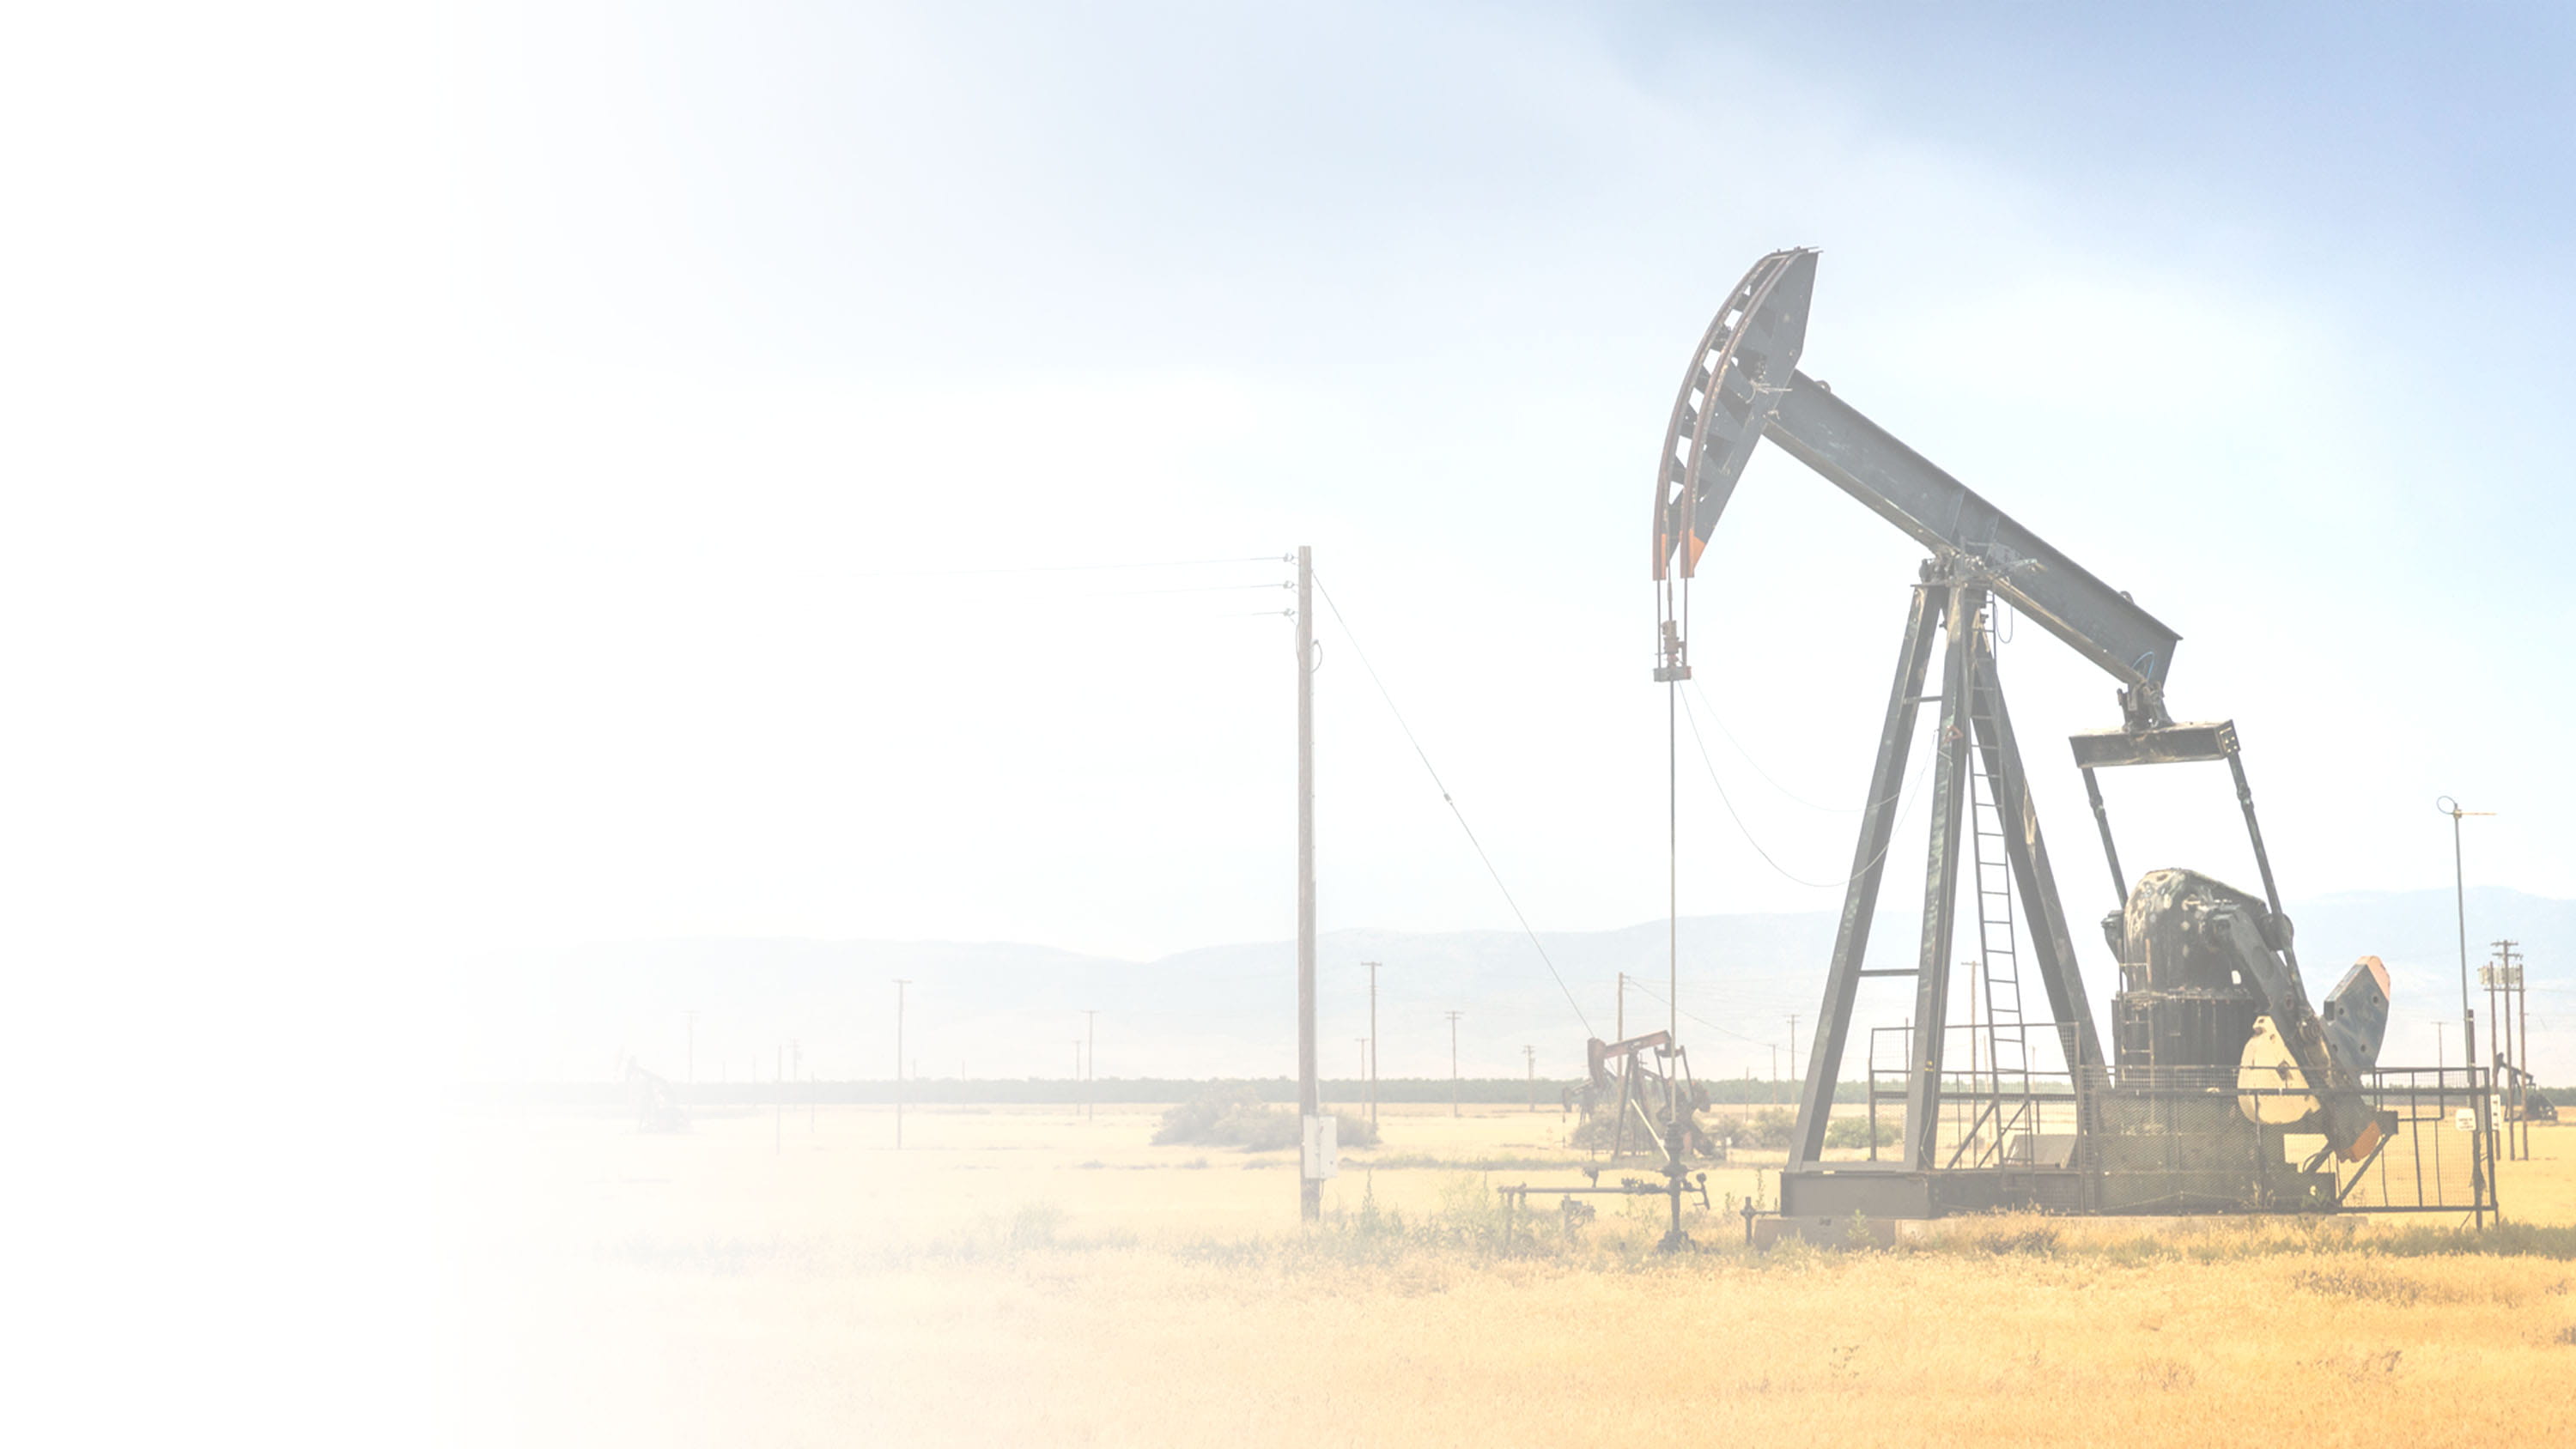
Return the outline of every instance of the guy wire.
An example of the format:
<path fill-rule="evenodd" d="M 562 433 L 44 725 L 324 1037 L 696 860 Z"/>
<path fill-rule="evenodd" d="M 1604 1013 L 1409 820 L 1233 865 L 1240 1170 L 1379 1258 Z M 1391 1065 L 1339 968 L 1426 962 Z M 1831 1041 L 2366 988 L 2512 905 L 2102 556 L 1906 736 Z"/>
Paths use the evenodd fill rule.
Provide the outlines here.
<path fill-rule="evenodd" d="M 1695 712 L 1685 709 L 1695 740 L 1713 785 L 1729 815 L 1752 848 L 1774 871 L 1794 883 L 1813 888 L 1832 888 L 1846 885 L 1879 863 L 1893 846 L 1896 830 L 1910 814 L 1912 801 L 1919 797 L 1918 785 L 1935 752 L 1926 752 L 1924 760 L 1917 765 L 1915 777 L 1899 790 L 1899 797 L 1904 803 L 1896 820 L 1890 826 L 1889 841 L 1876 856 L 1850 875 L 1836 881 L 1824 882 L 1807 880 L 1786 870 L 1765 850 L 1738 813 L 1718 776 L 1698 728 Z"/>
<path fill-rule="evenodd" d="M 1315 586 L 1395 720 L 1474 849 L 1588 1036 L 1596 1033 L 1514 897 L 1401 712 L 1319 575 L 1315 576 Z"/>

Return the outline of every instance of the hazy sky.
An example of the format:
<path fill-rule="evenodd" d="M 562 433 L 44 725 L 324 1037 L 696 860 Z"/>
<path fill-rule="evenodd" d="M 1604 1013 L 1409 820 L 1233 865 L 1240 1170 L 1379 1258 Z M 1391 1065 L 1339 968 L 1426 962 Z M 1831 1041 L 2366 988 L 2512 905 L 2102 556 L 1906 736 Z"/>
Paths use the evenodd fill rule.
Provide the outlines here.
<path fill-rule="evenodd" d="M 440 1007 L 457 969 L 581 941 L 714 934 L 1020 939 L 1127 955 L 1291 932 L 1291 652 L 1272 564 L 1041 573 L 1064 565 L 1271 557 L 1304 543 L 1535 923 L 1618 927 L 1663 909 L 1663 736 L 1646 572 L 1650 460 L 1692 341 L 1751 258 L 1790 243 L 1824 248 L 1806 369 L 2178 628 L 2176 713 L 2237 719 L 2288 893 L 2444 882 L 2443 791 L 2500 815 L 2471 823 L 2471 877 L 2564 897 L 2575 861 L 2565 444 L 2576 52 L 2564 8 L 2471 5 L 991 6 L 16 6 L 0 27 L 0 579 L 10 1044 L 46 1272 L 62 1278 L 28 1374 L 82 1416 L 137 1411 L 129 1365 L 153 1363 L 156 1405 L 372 1425 L 421 1397 L 396 1366 L 437 1361 L 430 1273 L 385 1246 L 434 1240 L 433 1079 L 465 1029 Z M 1845 873 L 1859 798 L 1916 550 L 1772 451 L 1758 459 L 1703 566 L 1696 648 L 1721 774 L 1764 849 L 1807 880 Z M 1324 923 L 1443 930 L 1511 920 L 1330 624 L 1319 705 Z M 2109 682 L 2030 629 L 2003 659 L 2077 918 L 2110 903 L 2060 736 L 2114 720 Z M 2227 791 L 2206 775 L 2115 781 L 2131 867 L 2191 862 L 2249 880 Z M 1689 912 L 1829 906 L 1757 858 L 1686 757 L 1681 900 Z"/>
<path fill-rule="evenodd" d="M 1269 558 L 1311 542 L 1333 594 L 1534 921 L 1567 930 L 1629 924 L 1663 910 L 1664 706 L 1649 678 L 1648 469 L 1682 363 L 1726 287 L 1765 249 L 1824 248 L 1806 369 L 2180 629 L 2175 712 L 2237 719 L 2287 892 L 2445 883 L 2444 791 L 2501 814 L 2470 826 L 2475 879 L 2569 895 L 2569 508 L 2562 464 L 2571 22 L 2547 7 L 2073 6 L 1003 6 L 456 7 L 21 19 L 7 65 L 10 560 L 13 891 L 65 972 L 218 960 L 300 965 L 354 990 L 429 960 L 590 939 L 721 933 L 1027 940 L 1133 955 L 1291 930 L 1291 661 L 1275 562 L 1077 572 L 1071 565 Z M 1859 798 L 1917 549 L 1767 449 L 1703 563 L 1695 644 L 1717 768 L 1754 838 L 1794 876 L 1839 879 Z M 1319 708 L 1324 923 L 1429 930 L 1511 922 L 1330 619 Z M 2003 659 L 2077 917 L 2111 902 L 2060 737 L 2116 721 L 2109 682 L 2033 629 Z M 2222 773 L 2114 780 L 2132 867 L 2188 862 L 2251 881 Z M 1684 910 L 1831 906 L 1762 862 L 1683 738 Z"/>

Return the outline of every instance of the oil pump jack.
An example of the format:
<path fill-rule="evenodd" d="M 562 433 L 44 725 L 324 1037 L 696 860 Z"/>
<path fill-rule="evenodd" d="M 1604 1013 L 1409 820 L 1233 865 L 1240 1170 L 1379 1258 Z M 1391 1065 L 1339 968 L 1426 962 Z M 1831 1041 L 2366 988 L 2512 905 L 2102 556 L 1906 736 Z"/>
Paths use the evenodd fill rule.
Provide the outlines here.
<path fill-rule="evenodd" d="M 1653 574 L 1659 605 L 1657 681 L 1689 678 L 1688 583 L 1756 445 L 1766 438 L 1930 551 L 1914 585 L 1785 1168 L 1779 1210 L 1788 1218 L 1915 1217 L 2008 1206 L 2080 1211 L 2328 1209 L 2402 1196 L 2388 1185 L 2356 1193 L 2399 1129 L 2389 1086 L 2373 1073 L 2388 1011 L 2388 976 L 2374 957 L 2354 966 L 2319 1012 L 2308 1000 L 2232 722 L 2175 723 L 2164 694 L 2180 635 L 1799 370 L 1818 255 L 1803 247 L 1768 254 L 1745 275 L 1698 343 L 1670 416 L 1655 493 Z M 2107 1048 L 2094 1020 L 1997 671 L 1991 613 L 1999 600 L 2072 648 L 2118 683 L 2120 725 L 2071 739 L 2120 904 L 2102 923 L 2121 975 Z M 2227 763 L 2263 887 L 2259 897 L 2187 869 L 2123 875 L 2097 771 L 2199 761 Z M 1922 922 L 1911 964 L 1872 966 L 1867 949 L 1922 704 L 1937 704 Z M 1824 1144 L 1865 981 L 1901 980 L 1912 1009 L 1905 1026 L 1873 1029 L 1867 1105 L 1902 1102 L 1900 1146 L 1886 1157 L 1829 1161 Z M 1953 944 L 1963 894 L 1977 906 L 1981 1046 L 1964 1075 L 1944 1051 L 1954 1033 Z M 2482 1210 L 2492 1202 L 2490 1178 L 2423 1188 L 2418 1164 L 2414 1207 Z M 2025 933 L 2049 1016 L 2025 1018 L 2017 957 Z M 2034 1039 L 2055 1041 L 2062 1073 L 2034 1061 Z M 1924 693 L 1935 646 L 1942 656 L 1938 693 Z M 1874 1049 L 1882 1035 L 1894 1043 L 1884 1070 Z M 2413 1112 L 2408 1150 L 2426 1142 Z"/>

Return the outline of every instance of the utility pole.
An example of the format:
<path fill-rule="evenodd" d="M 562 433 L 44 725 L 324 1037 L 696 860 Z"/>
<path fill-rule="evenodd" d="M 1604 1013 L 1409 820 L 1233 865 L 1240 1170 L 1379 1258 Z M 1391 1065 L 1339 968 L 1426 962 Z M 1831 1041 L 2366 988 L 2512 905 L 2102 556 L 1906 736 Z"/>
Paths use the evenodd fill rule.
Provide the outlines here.
<path fill-rule="evenodd" d="M 1793 1013 L 1789 1017 L 1789 1065 L 1792 1070 L 1797 1070 L 1796 1034 L 1800 1018 L 1799 1014 Z"/>
<path fill-rule="evenodd" d="M 1626 1041 L 1624 1024 L 1625 974 L 1622 970 L 1617 976 L 1614 1040 Z"/>
<path fill-rule="evenodd" d="M 694 1009 L 690 1009 L 686 1012 L 687 1028 L 687 1047 L 685 1059 L 685 1080 L 689 1083 L 694 1084 L 694 1025 L 698 1012 Z"/>
<path fill-rule="evenodd" d="M 2516 1018 L 2519 1025 L 2516 1061 L 2523 1074 L 2517 1081 L 2517 1103 L 2519 1118 L 2520 1157 L 2529 1160 L 2529 1110 L 2528 1087 L 2529 1080 L 2527 975 L 2524 966 L 2518 959 L 2511 967 L 2512 983 L 2516 999 Z"/>
<path fill-rule="evenodd" d="M 1457 1028 L 1462 1012 L 1454 1009 L 1446 1013 L 1451 1028 L 1452 1042 L 1453 1119 L 1460 1116 L 1460 1081 L 1458 1063 L 1458 1049 Z"/>
<path fill-rule="evenodd" d="M 1358 1066 L 1359 1076 L 1355 1078 L 1355 1088 L 1365 1083 L 1368 1075 L 1368 1038 L 1363 1036 L 1353 1038 L 1358 1054 Z"/>
<path fill-rule="evenodd" d="M 2502 1082 L 2507 1113 L 2504 1131 L 2508 1152 L 2514 1161 L 2528 1158 L 2527 1123 L 2525 1116 L 2527 1064 L 2527 998 L 2516 1000 L 2525 987 L 2516 942 L 2507 938 L 2492 942 L 2497 954 L 2496 964 L 2480 971 L 2489 986 L 2491 1031 L 2500 1065 L 2509 1068 Z M 2519 1016 L 2523 1049 L 2517 1050 L 2515 1022 Z"/>
<path fill-rule="evenodd" d="M 2508 1028 L 2498 1010 L 2498 990 L 2502 968 L 2496 963 L 2480 965 L 2478 977 L 2488 999 L 2490 1095 L 2506 1092 L 2508 1078 L 2506 1053 L 2509 1045 Z M 2509 1114 L 2503 1130 L 2510 1136 Z"/>
<path fill-rule="evenodd" d="M 1296 550 L 1297 786 L 1297 926 L 1298 1054 L 1300 1086 L 1300 1139 L 1302 1144 L 1319 1112 L 1316 1018 L 1316 910 L 1313 754 L 1313 676 L 1317 661 L 1314 635 L 1312 549 L 1302 545 Z M 1320 1221 L 1321 1181 L 1312 1175 L 1317 1163 L 1300 1161 L 1300 1214 L 1303 1221 Z"/>
<path fill-rule="evenodd" d="M 2494 812 L 2464 810 L 2452 797 L 2444 796 L 2437 799 L 2437 809 L 2451 818 L 2454 831 L 2455 875 L 2455 900 L 2458 916 L 2459 963 L 2464 1049 L 2464 1069 L 2469 1073 L 2468 1084 L 2474 1093 L 2476 1064 L 2474 1013 L 2470 1001 L 2466 947 L 2464 872 L 2460 821 L 2467 816 L 2492 816 Z M 2485 1191 L 2492 1178 L 2487 1169 L 2493 1153 L 2492 1124 L 2485 1096 L 2476 1097 L 2481 1137 L 2490 1137 L 2483 1153 L 2472 1151 L 2472 1196 L 2479 1201 L 2473 1214 L 2475 1227 L 2483 1230 Z"/>
<path fill-rule="evenodd" d="M 1085 1060 L 1088 1065 L 1085 1072 L 1083 1088 L 1083 1111 L 1086 1121 L 1092 1120 L 1094 1115 L 1091 1079 L 1096 1073 L 1096 1009 L 1085 1009 L 1083 1013 L 1086 1018 Z"/>
<path fill-rule="evenodd" d="M 1524 1050 L 1528 1074 L 1528 1111 L 1533 1114 L 1536 1110 L 1535 1101 L 1534 1046 L 1525 1044 Z"/>
<path fill-rule="evenodd" d="M 903 1120 L 905 1100 L 904 1079 L 904 1043 L 905 991 L 910 983 L 909 979 L 897 979 L 894 983 L 898 988 L 898 1006 L 895 1063 L 895 1145 L 898 1150 L 903 1146 Z"/>
<path fill-rule="evenodd" d="M 810 1082 L 810 1078 L 802 1072 L 801 1057 L 801 1039 L 792 1039 L 790 1044 L 794 1075 L 798 1080 Z M 809 1135 L 816 1130 L 818 1110 L 813 1093 L 808 1091 L 809 1109 Z"/>
<path fill-rule="evenodd" d="M 1367 1078 L 1369 1119 L 1373 1128 L 1378 1123 L 1378 1097 L 1377 1048 L 1378 1032 L 1377 1009 L 1377 972 L 1382 963 L 1373 960 L 1362 963 L 1369 971 L 1369 1027 L 1367 1057 L 1364 1074 Z"/>

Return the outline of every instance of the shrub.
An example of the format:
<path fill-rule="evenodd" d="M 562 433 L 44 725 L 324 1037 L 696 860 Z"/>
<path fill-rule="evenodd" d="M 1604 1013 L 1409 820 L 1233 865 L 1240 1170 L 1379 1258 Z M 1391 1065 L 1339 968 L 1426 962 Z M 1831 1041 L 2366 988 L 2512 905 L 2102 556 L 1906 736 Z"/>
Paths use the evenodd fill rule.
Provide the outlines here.
<path fill-rule="evenodd" d="M 1755 1113 L 1750 1117 L 1722 1130 L 1721 1135 L 1731 1135 L 1737 1146 L 1755 1149 L 1783 1149 L 1788 1146 L 1795 1124 L 1795 1113 L 1788 1108 L 1771 1108 Z"/>
<path fill-rule="evenodd" d="M 1825 1138 L 1825 1146 L 1829 1148 L 1865 1148 L 1871 1145 L 1870 1123 L 1866 1117 L 1835 1117 L 1828 1123 Z M 1900 1136 L 1897 1124 L 1882 1115 L 1877 1124 L 1876 1145 L 1882 1148 L 1894 1145 Z"/>
<path fill-rule="evenodd" d="M 1233 1146 L 1248 1151 L 1289 1149 L 1299 1145 L 1298 1113 L 1288 1108 L 1265 1105 L 1250 1086 L 1219 1084 L 1192 1101 L 1169 1108 L 1151 1141 L 1158 1145 L 1187 1144 Z M 1338 1112 L 1337 1143 L 1344 1148 L 1375 1146 L 1379 1139 L 1377 1131 L 1366 1119 Z"/>

